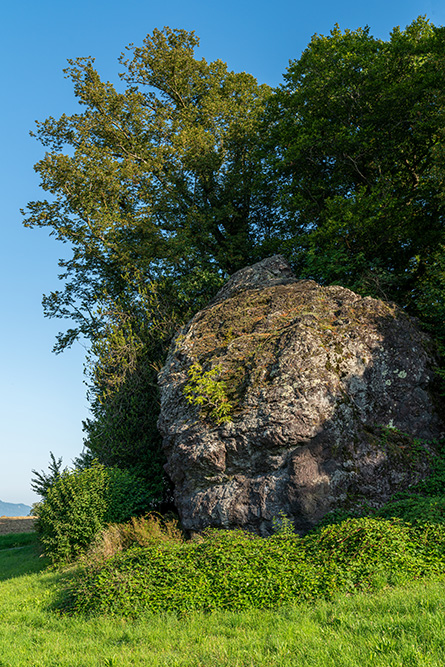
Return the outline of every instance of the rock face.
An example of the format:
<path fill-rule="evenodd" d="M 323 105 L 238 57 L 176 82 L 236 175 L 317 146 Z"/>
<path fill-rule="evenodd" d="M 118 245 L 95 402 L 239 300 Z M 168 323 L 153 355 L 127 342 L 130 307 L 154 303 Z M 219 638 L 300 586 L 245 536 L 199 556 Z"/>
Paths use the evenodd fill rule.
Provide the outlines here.
<path fill-rule="evenodd" d="M 176 504 L 185 529 L 198 532 L 209 526 L 232 528 L 239 526 L 267 536 L 272 530 L 273 520 L 281 512 L 292 518 L 298 531 L 307 530 L 332 509 L 357 507 L 364 502 L 379 507 L 396 491 L 405 488 L 427 474 L 430 457 L 429 449 L 417 440 L 440 437 L 445 429 L 430 393 L 433 378 L 431 344 L 427 336 L 419 331 L 414 320 L 391 304 L 358 295 L 339 286 L 322 287 L 312 281 L 296 279 L 284 257 L 275 256 L 236 273 L 206 308 L 196 314 L 173 341 L 166 363 L 159 375 L 161 410 L 159 425 L 167 458 L 167 471 L 174 484 Z M 224 422 L 216 409 L 223 404 L 230 417 Z M 198 362 L 193 378 L 189 369 Z"/>

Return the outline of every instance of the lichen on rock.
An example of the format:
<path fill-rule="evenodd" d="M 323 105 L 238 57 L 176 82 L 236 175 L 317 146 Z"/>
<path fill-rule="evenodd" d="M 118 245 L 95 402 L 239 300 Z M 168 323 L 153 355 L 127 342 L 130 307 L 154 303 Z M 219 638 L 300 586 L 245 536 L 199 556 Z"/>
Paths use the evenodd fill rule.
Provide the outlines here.
<path fill-rule="evenodd" d="M 274 518 L 284 513 L 293 520 L 297 530 L 304 531 L 333 509 L 366 502 L 379 507 L 396 491 L 417 481 L 428 472 L 428 456 L 409 456 L 418 446 L 419 439 L 438 438 L 445 428 L 435 409 L 430 394 L 434 363 L 428 337 L 418 329 L 416 322 L 393 304 L 358 295 L 340 286 L 323 287 L 311 280 L 297 280 L 285 259 L 278 255 L 235 273 L 207 307 L 195 315 L 173 341 L 165 365 L 159 375 L 161 406 L 159 425 L 167 458 L 167 471 L 174 484 L 176 505 L 185 529 L 198 532 L 209 526 L 246 528 L 265 535 L 271 532 Z M 229 418 L 218 423 L 196 403 L 187 400 L 185 389 L 194 363 L 213 378 L 215 368 L 230 409 Z"/>

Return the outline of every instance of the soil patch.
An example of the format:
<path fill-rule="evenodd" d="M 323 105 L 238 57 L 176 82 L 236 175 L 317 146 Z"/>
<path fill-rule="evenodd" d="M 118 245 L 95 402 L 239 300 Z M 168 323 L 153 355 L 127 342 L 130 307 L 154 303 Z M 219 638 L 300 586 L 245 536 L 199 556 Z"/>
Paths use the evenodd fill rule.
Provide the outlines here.
<path fill-rule="evenodd" d="M 0 535 L 15 533 L 22 533 L 35 531 L 34 530 L 36 519 L 35 517 L 0 517 Z"/>

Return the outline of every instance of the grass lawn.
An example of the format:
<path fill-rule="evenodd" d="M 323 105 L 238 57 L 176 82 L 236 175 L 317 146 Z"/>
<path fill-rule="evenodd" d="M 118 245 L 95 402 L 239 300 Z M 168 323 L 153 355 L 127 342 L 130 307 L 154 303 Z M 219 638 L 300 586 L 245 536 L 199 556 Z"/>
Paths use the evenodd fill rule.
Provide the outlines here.
<path fill-rule="evenodd" d="M 343 597 L 332 603 L 323 602 L 275 611 L 198 613 L 180 617 L 172 615 L 146 615 L 134 621 L 104 618 L 84 618 L 62 617 L 49 610 L 63 581 L 70 574 L 45 570 L 47 563 L 40 557 L 34 538 L 15 535 L 14 547 L 0 542 L 0 667 L 120 667 L 141 666 L 202 667 L 290 667 L 309 666 L 362 667 L 373 666 L 416 667 L 443 666 L 445 662 L 445 581 L 422 581 L 403 588 L 382 591 L 378 594 Z"/>

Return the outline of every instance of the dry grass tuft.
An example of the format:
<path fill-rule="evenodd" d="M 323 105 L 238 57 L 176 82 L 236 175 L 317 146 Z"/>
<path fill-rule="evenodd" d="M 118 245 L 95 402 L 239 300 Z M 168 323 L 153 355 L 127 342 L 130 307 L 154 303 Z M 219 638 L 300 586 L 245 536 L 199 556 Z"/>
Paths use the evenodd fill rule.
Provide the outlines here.
<path fill-rule="evenodd" d="M 133 517 L 130 522 L 123 524 L 111 524 L 101 532 L 84 558 L 89 562 L 94 562 L 106 560 L 119 552 L 134 546 L 144 547 L 157 542 L 180 543 L 184 541 L 184 536 L 177 519 L 173 517 L 163 516 L 157 513 L 153 512 L 141 517 Z"/>

